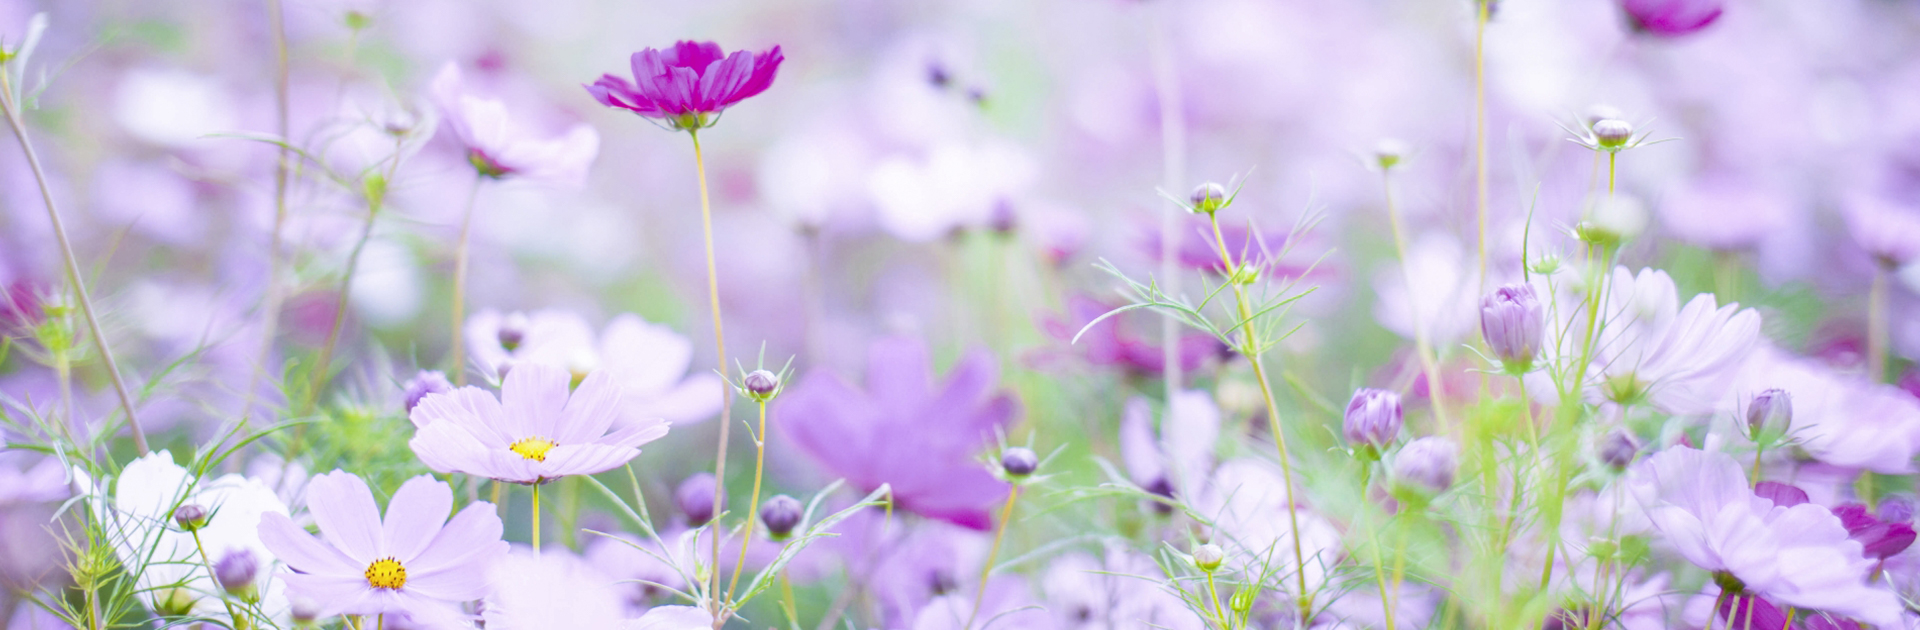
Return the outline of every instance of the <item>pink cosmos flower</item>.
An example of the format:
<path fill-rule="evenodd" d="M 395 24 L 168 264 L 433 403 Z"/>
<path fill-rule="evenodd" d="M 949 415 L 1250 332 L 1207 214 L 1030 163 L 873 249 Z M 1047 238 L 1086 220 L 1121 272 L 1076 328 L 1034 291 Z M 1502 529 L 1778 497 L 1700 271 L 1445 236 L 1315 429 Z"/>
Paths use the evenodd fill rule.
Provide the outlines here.
<path fill-rule="evenodd" d="M 1087 362 L 1096 366 L 1121 368 L 1132 375 L 1147 377 L 1159 377 L 1165 369 L 1163 348 L 1156 339 L 1150 338 L 1128 327 L 1128 314 L 1104 320 L 1081 335 L 1082 328 L 1117 307 L 1083 295 L 1073 295 L 1068 298 L 1066 314 L 1048 314 L 1041 317 L 1039 325 L 1042 330 L 1061 343 L 1072 345 L 1057 352 L 1042 351 L 1036 358 L 1047 362 L 1067 352 L 1077 353 Z M 1193 333 L 1180 336 L 1177 355 L 1183 370 L 1190 373 L 1200 368 L 1207 357 L 1223 355 L 1228 349 L 1215 338 L 1204 333 Z"/>
<path fill-rule="evenodd" d="M 437 74 L 430 87 L 431 97 L 468 152 L 467 157 L 481 175 L 498 179 L 512 177 L 576 187 L 585 181 L 589 168 L 597 155 L 599 142 L 598 134 L 586 123 L 575 125 L 562 135 L 554 138 L 538 138 L 519 121 L 511 120 L 503 101 L 472 95 L 465 86 L 459 66 L 449 61 Z"/>
<path fill-rule="evenodd" d="M 282 575 L 293 595 L 313 601 L 323 616 L 397 614 L 426 627 L 459 622 L 461 614 L 454 604 L 479 599 L 488 592 L 487 571 L 508 550 L 494 504 L 476 501 L 450 519 L 454 497 L 449 485 L 424 475 L 409 480 L 395 493 L 383 518 L 367 484 L 359 477 L 339 470 L 314 478 L 308 489 L 308 506 L 322 536 L 311 535 L 284 514 L 265 513 L 258 527 L 261 541 L 294 571 Z"/>
<path fill-rule="evenodd" d="M 1893 592 L 1868 583 L 1866 578 L 1875 563 L 1864 556 L 1862 544 L 1851 539 L 1841 520 L 1824 507 L 1812 504 L 1782 506 L 1754 494 L 1739 463 L 1727 454 L 1676 446 L 1651 456 L 1633 469 L 1625 481 L 1629 496 L 1635 498 L 1666 543 L 1679 555 L 1716 575 L 1716 582 L 1740 589 L 1741 593 L 1799 607 L 1821 610 L 1890 627 L 1898 625 L 1902 607 Z"/>
<path fill-rule="evenodd" d="M 1725 0 L 1623 0 L 1622 5 L 1631 25 L 1639 31 L 1665 37 L 1675 37 L 1694 33 L 1707 27 L 1719 18 L 1723 11 Z"/>
<path fill-rule="evenodd" d="M 1871 382 L 1836 371 L 1817 359 L 1795 356 L 1768 345 L 1755 352 L 1732 390 L 1719 406 L 1730 417 L 1743 410 L 1752 394 L 1777 387 L 1792 396 L 1793 413 L 1791 435 L 1797 448 L 1820 462 L 1853 470 L 1869 470 L 1885 474 L 1909 474 L 1915 471 L 1914 460 L 1920 453 L 1920 400 L 1896 386 Z"/>
<path fill-rule="evenodd" d="M 1710 414 L 1757 343 L 1761 321 L 1757 313 L 1734 304 L 1720 307 L 1712 294 L 1697 294 L 1681 308 L 1673 280 L 1663 271 L 1644 268 L 1636 275 L 1623 268 L 1615 269 L 1609 290 L 1610 295 L 1600 308 L 1604 326 L 1595 347 L 1591 393 L 1616 402 L 1643 402 L 1673 414 Z"/>
<path fill-rule="evenodd" d="M 627 109 L 641 116 L 670 120 L 677 129 L 696 129 L 711 124 L 710 116 L 764 91 L 770 86 L 784 57 L 779 46 L 760 53 L 737 51 L 727 56 L 717 43 L 682 41 L 667 50 L 645 49 L 631 55 L 632 81 L 608 73 L 584 88 L 604 106 Z"/>
<path fill-rule="evenodd" d="M 984 350 L 971 353 L 959 360 L 944 384 L 935 384 L 926 346 L 915 339 L 896 338 L 873 342 L 868 353 L 867 387 L 863 392 L 832 373 L 814 372 L 783 396 L 774 411 L 783 431 L 834 473 L 845 476 L 850 484 L 866 492 L 889 483 L 899 508 L 977 529 L 990 527 L 989 507 L 1007 494 L 1007 485 L 995 477 L 973 456 L 992 440 L 995 429 L 1009 427 L 1020 406 L 1012 396 L 997 389 L 998 370 L 994 358 Z"/>
<path fill-rule="evenodd" d="M 472 385 L 447 393 L 428 395 L 409 416 L 419 430 L 409 444 L 422 462 L 438 472 L 457 472 L 524 484 L 544 483 L 564 476 L 600 473 L 624 464 L 640 453 L 639 446 L 665 435 L 669 427 L 663 419 L 631 425 L 609 433 L 618 414 L 622 391 L 609 374 L 595 371 L 570 392 L 571 375 L 567 371 L 540 363 L 516 367 L 507 376 L 499 399 Z"/>
<path fill-rule="evenodd" d="M 719 412 L 723 384 L 717 375 L 705 372 L 687 375 L 694 354 L 691 341 L 666 326 L 650 323 L 631 313 L 617 315 L 596 335 L 586 320 L 576 313 L 550 308 L 526 314 L 484 310 L 469 318 L 464 331 L 475 362 L 492 374 L 510 364 L 539 363 L 567 369 L 575 379 L 583 379 L 591 371 L 607 371 L 623 389 L 619 424 L 624 427 L 663 418 L 676 425 L 705 421 Z"/>

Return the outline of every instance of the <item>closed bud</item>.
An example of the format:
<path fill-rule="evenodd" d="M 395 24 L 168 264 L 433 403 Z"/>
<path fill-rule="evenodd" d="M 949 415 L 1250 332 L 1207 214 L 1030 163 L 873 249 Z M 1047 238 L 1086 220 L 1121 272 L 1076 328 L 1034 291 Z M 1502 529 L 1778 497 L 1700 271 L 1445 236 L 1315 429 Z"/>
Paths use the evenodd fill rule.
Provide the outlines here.
<path fill-rule="evenodd" d="M 1429 436 L 1414 440 L 1402 448 L 1393 460 L 1393 477 L 1397 483 L 1432 493 L 1444 491 L 1452 485 L 1458 468 L 1458 446 L 1450 439 L 1438 436 Z"/>
<path fill-rule="evenodd" d="M 1221 547 L 1215 544 L 1207 543 L 1195 548 L 1192 555 L 1193 561 L 1200 570 L 1210 573 L 1218 569 L 1225 559 L 1224 552 Z"/>
<path fill-rule="evenodd" d="M 1648 226 L 1649 216 L 1644 204 L 1635 197 L 1622 194 L 1589 198 L 1584 219 L 1576 228 L 1577 235 L 1581 240 L 1610 247 L 1639 235 Z"/>
<path fill-rule="evenodd" d="M 259 563 L 252 551 L 245 549 L 234 549 L 227 552 L 214 566 L 214 574 L 221 588 L 229 594 L 242 597 L 251 597 L 253 588 L 259 569 Z"/>
<path fill-rule="evenodd" d="M 785 540 L 805 517 L 803 507 L 798 500 L 790 496 L 782 494 L 771 497 L 761 507 L 759 517 L 773 540 Z"/>
<path fill-rule="evenodd" d="M 1481 303 L 1481 327 L 1484 339 L 1494 356 L 1500 359 L 1506 371 L 1512 374 L 1522 374 L 1530 370 L 1543 342 L 1545 333 L 1545 312 L 1532 286 L 1524 283 L 1504 285 L 1484 297 Z"/>
<path fill-rule="evenodd" d="M 530 322 L 524 313 L 515 312 L 507 315 L 503 318 L 497 333 L 497 339 L 502 348 L 510 352 L 516 350 L 524 340 Z"/>
<path fill-rule="evenodd" d="M 1373 153 L 1373 158 L 1376 166 L 1382 170 L 1389 170 L 1398 165 L 1404 158 L 1408 150 L 1405 143 L 1397 139 L 1382 139 L 1376 146 Z"/>
<path fill-rule="evenodd" d="M 404 410 L 408 414 L 426 397 L 432 394 L 449 392 L 453 390 L 453 386 L 442 372 L 424 370 L 405 383 L 404 388 L 405 397 Z"/>
<path fill-rule="evenodd" d="M 763 369 L 753 371 L 745 376 L 742 382 L 743 388 L 747 396 L 757 401 L 764 402 L 776 396 L 780 390 L 781 382 L 779 376 L 769 371 Z"/>
<path fill-rule="evenodd" d="M 209 514 L 205 507 L 195 504 L 186 504 L 176 508 L 173 514 L 174 522 L 184 531 L 194 531 L 206 526 L 209 518 Z"/>
<path fill-rule="evenodd" d="M 1623 119 L 1624 115 L 1618 108 L 1603 103 L 1593 105 L 1588 108 L 1584 118 L 1584 123 L 1590 128 L 1602 121 Z"/>
<path fill-rule="evenodd" d="M 1022 478 L 1032 474 L 1036 470 L 1039 462 L 1037 455 L 1033 450 L 1022 447 L 1012 447 L 1007 449 L 1002 453 L 1001 464 L 1008 476 L 1015 478 Z"/>
<path fill-rule="evenodd" d="M 686 516 L 689 526 L 696 527 L 710 521 L 718 511 L 715 501 L 717 484 L 716 478 L 712 474 L 702 472 L 690 476 L 681 482 L 675 492 L 676 503 L 682 513 Z"/>
<path fill-rule="evenodd" d="M 1345 411 L 1343 433 L 1351 446 L 1370 446 L 1376 449 L 1383 448 L 1397 437 L 1403 426 L 1403 411 L 1399 394 L 1386 390 L 1370 388 L 1357 389 Z"/>
<path fill-rule="evenodd" d="M 1793 416 L 1793 407 L 1791 394 L 1784 389 L 1775 388 L 1766 390 L 1754 396 L 1749 403 L 1746 414 L 1747 425 L 1750 431 L 1749 436 L 1756 439 L 1764 433 L 1775 433 L 1784 434 L 1790 430 Z"/>
<path fill-rule="evenodd" d="M 1212 215 L 1227 204 L 1227 192 L 1219 183 L 1209 182 L 1196 187 L 1190 195 L 1190 204 L 1192 211 Z"/>
<path fill-rule="evenodd" d="M 191 614 L 197 599 L 191 590 L 179 587 L 163 589 L 155 594 L 154 612 L 164 617 L 179 617 Z"/>
<path fill-rule="evenodd" d="M 1595 142 L 1600 149 L 1611 152 L 1618 151 L 1626 147 L 1632 136 L 1633 130 L 1632 125 L 1620 119 L 1604 119 L 1593 122 L 1590 129 Z"/>
<path fill-rule="evenodd" d="M 1597 449 L 1597 456 L 1605 465 L 1616 471 L 1622 471 L 1632 464 L 1639 450 L 1639 444 L 1632 434 L 1623 430 L 1616 429 L 1603 437 Z"/>

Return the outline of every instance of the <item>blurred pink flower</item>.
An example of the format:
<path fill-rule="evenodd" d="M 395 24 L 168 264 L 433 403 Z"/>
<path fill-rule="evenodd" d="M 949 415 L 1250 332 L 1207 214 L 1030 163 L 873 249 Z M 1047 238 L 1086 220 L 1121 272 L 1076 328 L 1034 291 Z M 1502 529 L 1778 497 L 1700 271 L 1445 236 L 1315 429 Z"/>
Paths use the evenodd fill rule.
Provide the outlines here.
<path fill-rule="evenodd" d="M 1711 413 L 1758 342 L 1761 317 L 1751 309 L 1740 309 L 1736 303 L 1721 308 L 1713 294 L 1695 295 L 1684 307 L 1678 307 L 1678 291 L 1665 271 L 1644 268 L 1636 276 L 1623 267 L 1615 269 L 1601 313 L 1603 327 L 1595 343 L 1589 396 L 1625 403 L 1643 402 L 1670 413 L 1692 415 Z"/>
<path fill-rule="evenodd" d="M 998 367 L 992 355 L 982 349 L 965 355 L 954 367 L 944 384 L 935 384 L 926 345 L 912 338 L 891 338 L 873 342 L 869 348 L 866 390 L 857 389 L 835 374 L 813 372 L 781 398 L 774 411 L 783 431 L 829 470 L 865 492 L 890 483 L 896 507 L 980 530 L 991 526 L 990 506 L 1007 494 L 1007 487 L 973 456 L 994 439 L 994 431 L 1010 426 L 1020 407 L 1013 395 L 997 390 Z"/>
<path fill-rule="evenodd" d="M 1873 194 L 1857 193 L 1847 200 L 1843 212 L 1849 232 L 1856 243 L 1882 265 L 1890 268 L 1902 266 L 1920 257 L 1920 211 L 1909 210 Z"/>
<path fill-rule="evenodd" d="M 307 598 L 319 606 L 322 616 L 400 614 L 417 624 L 432 626 L 459 622 L 463 615 L 455 604 L 481 598 L 488 592 L 488 568 L 508 551 L 508 544 L 501 539 L 502 524 L 492 503 L 474 502 L 447 521 L 454 503 L 450 485 L 423 474 L 404 483 L 390 501 L 384 520 L 368 485 L 359 477 L 339 470 L 314 478 L 308 489 L 309 509 L 323 537 L 315 537 L 283 514 L 269 513 L 260 518 L 259 533 L 263 543 L 294 570 L 283 575 L 294 596 Z"/>
<path fill-rule="evenodd" d="M 614 589 L 614 580 L 596 570 L 578 558 L 563 551 L 550 551 L 545 554 L 521 553 L 509 554 L 494 565 L 487 576 L 492 588 L 485 602 L 483 617 L 488 630 L 542 630 L 550 628 L 566 628 L 615 630 L 628 625 L 620 600 Z"/>
<path fill-rule="evenodd" d="M 1854 470 L 1870 470 L 1885 474 L 1908 474 L 1914 472 L 1913 460 L 1920 454 L 1920 400 L 1896 386 L 1869 382 L 1837 371 L 1817 360 L 1792 355 L 1768 345 L 1757 350 L 1729 393 L 1718 406 L 1729 415 L 1742 409 L 1751 395 L 1775 387 L 1792 395 L 1792 418 L 1791 435 L 1797 448 L 1821 462 Z"/>
<path fill-rule="evenodd" d="M 465 86 L 459 66 L 451 62 L 443 66 L 431 84 L 430 95 L 466 149 L 468 159 L 481 175 L 498 179 L 511 177 L 571 186 L 582 185 L 598 152 L 599 140 L 597 133 L 585 123 L 576 125 L 559 137 L 545 139 L 537 137 L 520 121 L 510 119 L 504 102 L 471 94 Z"/>
<path fill-rule="evenodd" d="M 633 81 L 609 73 L 584 88 L 602 105 L 630 110 L 642 116 L 672 120 L 676 128 L 689 129 L 703 127 L 712 122 L 706 118 L 770 88 L 783 58 L 779 45 L 761 54 L 739 51 L 723 56 L 724 51 L 714 42 L 680 41 L 667 50 L 645 49 L 633 54 L 630 59 Z"/>
<path fill-rule="evenodd" d="M 1630 496 L 1638 502 L 1668 545 L 1693 564 L 1716 574 L 1716 581 L 1740 586 L 1742 592 L 1799 607 L 1822 610 L 1887 626 L 1898 626 L 1902 607 L 1893 592 L 1867 583 L 1874 562 L 1864 557 L 1861 544 L 1851 539 L 1840 519 L 1824 507 L 1808 503 L 1785 507 L 1754 494 L 1739 463 L 1728 455 L 1675 445 L 1646 459 L 1632 470 L 1625 481 Z"/>
<path fill-rule="evenodd" d="M 425 465 L 439 472 L 456 472 L 523 484 L 543 483 L 566 476 L 598 473 L 623 465 L 639 454 L 639 446 L 664 436 L 669 430 L 664 420 L 633 424 L 612 432 L 621 398 L 620 388 L 605 371 L 590 374 L 570 391 L 571 376 L 564 370 L 543 364 L 516 366 L 506 377 L 499 400 L 482 389 L 470 386 L 425 397 L 409 416 L 419 430 L 409 444 Z"/>
<path fill-rule="evenodd" d="M 1093 366 L 1118 368 L 1133 376 L 1158 377 L 1163 373 L 1165 365 L 1162 346 L 1124 326 L 1127 314 L 1104 320 L 1081 335 L 1083 327 L 1116 307 L 1082 295 L 1068 296 L 1066 316 L 1049 314 L 1041 317 L 1040 328 L 1062 344 L 1073 343 L 1060 351 L 1075 353 Z M 1213 336 L 1202 333 L 1191 333 L 1180 336 L 1177 357 L 1184 371 L 1190 373 L 1198 369 L 1209 356 L 1225 355 L 1227 348 Z"/>
<path fill-rule="evenodd" d="M 1725 0 L 1623 0 L 1622 5 L 1630 23 L 1636 30 L 1664 37 L 1675 37 L 1690 34 L 1705 28 L 1718 19 L 1723 12 Z"/>
<path fill-rule="evenodd" d="M 609 372 L 624 392 L 619 411 L 622 426 L 663 418 L 674 425 L 705 421 L 719 412 L 723 384 L 717 375 L 705 372 L 686 376 L 693 354 L 691 341 L 663 325 L 651 324 L 630 313 L 614 317 L 596 338 L 586 320 L 573 312 L 549 309 L 526 315 L 485 310 L 475 314 L 466 323 L 465 334 L 474 359 L 486 372 L 497 373 L 506 364 L 536 363 L 567 369 L 578 380 L 595 370 Z"/>

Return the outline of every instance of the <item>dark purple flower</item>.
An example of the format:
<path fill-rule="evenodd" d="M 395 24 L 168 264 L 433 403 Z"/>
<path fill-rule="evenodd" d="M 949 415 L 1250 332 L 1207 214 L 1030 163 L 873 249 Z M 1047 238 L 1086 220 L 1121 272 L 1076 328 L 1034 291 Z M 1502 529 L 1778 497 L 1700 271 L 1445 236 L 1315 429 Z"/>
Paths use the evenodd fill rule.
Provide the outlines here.
<path fill-rule="evenodd" d="M 1676 37 L 1690 34 L 1703 29 L 1718 19 L 1723 12 L 1725 0 L 1623 0 L 1622 5 L 1631 26 L 1638 31 L 1664 37 Z"/>
<path fill-rule="evenodd" d="M 717 511 L 715 503 L 716 477 L 710 473 L 701 472 L 690 476 L 681 482 L 675 492 L 676 504 L 686 516 L 690 527 L 696 527 L 709 521 Z"/>
<path fill-rule="evenodd" d="M 738 50 L 727 56 L 717 43 L 682 41 L 665 51 L 649 48 L 632 54 L 630 62 L 634 80 L 609 74 L 584 87 L 602 105 L 626 109 L 643 116 L 668 120 L 678 129 L 697 129 L 711 124 L 711 116 L 745 99 L 763 93 L 771 84 L 784 57 L 778 45 L 761 54 Z"/>
<path fill-rule="evenodd" d="M 1349 444 L 1357 447 L 1363 445 L 1380 448 L 1392 442 L 1398 435 L 1403 425 L 1403 412 L 1400 397 L 1396 392 L 1372 388 L 1361 388 L 1356 390 L 1345 411 L 1343 427 L 1344 434 Z"/>
<path fill-rule="evenodd" d="M 890 483 L 896 507 L 976 529 L 991 527 L 990 507 L 1008 493 L 1008 486 L 973 457 L 994 439 L 995 430 L 1009 427 L 1020 407 L 1012 395 L 997 388 L 998 366 L 987 351 L 974 351 L 962 357 L 942 384 L 935 380 L 927 347 L 916 339 L 895 338 L 876 341 L 870 346 L 865 390 L 859 389 L 828 371 L 815 371 L 785 394 L 776 419 L 799 446 L 835 474 L 866 492 Z"/>
<path fill-rule="evenodd" d="M 413 378 L 406 382 L 404 386 L 405 398 L 405 412 L 410 414 L 423 398 L 431 394 L 451 392 L 455 388 L 441 371 L 423 370 Z"/>
<path fill-rule="evenodd" d="M 1481 329 L 1488 346 L 1510 371 L 1521 373 L 1530 368 L 1541 347 L 1545 332 L 1545 317 L 1543 308 L 1530 284 L 1508 284 L 1483 298 L 1481 305 Z"/>
<path fill-rule="evenodd" d="M 1039 463 L 1037 455 L 1033 450 L 1023 447 L 1013 447 L 1005 450 L 1002 455 L 1001 462 L 1003 470 L 1011 477 L 1025 477 L 1032 474 L 1036 470 Z"/>
<path fill-rule="evenodd" d="M 1910 523 L 1884 521 L 1869 512 L 1863 504 L 1849 503 L 1831 508 L 1833 512 L 1847 529 L 1850 538 L 1861 543 L 1865 557 L 1884 560 L 1906 549 L 1916 540 L 1916 532 Z"/>
<path fill-rule="evenodd" d="M 1603 438 L 1597 450 L 1597 455 L 1602 462 L 1617 471 L 1626 469 L 1636 459 L 1640 446 L 1638 440 L 1628 431 L 1616 429 Z"/>
<path fill-rule="evenodd" d="M 1805 491 L 1795 486 L 1778 482 L 1764 481 L 1755 485 L 1754 490 L 1755 495 L 1769 500 L 1779 507 L 1791 507 L 1808 503 L 1810 498 Z"/>
<path fill-rule="evenodd" d="M 769 534 L 775 540 L 785 539 L 801 521 L 804 517 L 803 505 L 796 499 L 785 494 L 772 496 L 761 506 L 759 515 Z"/>
<path fill-rule="evenodd" d="M 244 548 L 232 548 L 214 565 L 214 574 L 221 588 L 231 594 L 240 595 L 250 592 L 258 574 L 259 562 L 251 550 Z"/>

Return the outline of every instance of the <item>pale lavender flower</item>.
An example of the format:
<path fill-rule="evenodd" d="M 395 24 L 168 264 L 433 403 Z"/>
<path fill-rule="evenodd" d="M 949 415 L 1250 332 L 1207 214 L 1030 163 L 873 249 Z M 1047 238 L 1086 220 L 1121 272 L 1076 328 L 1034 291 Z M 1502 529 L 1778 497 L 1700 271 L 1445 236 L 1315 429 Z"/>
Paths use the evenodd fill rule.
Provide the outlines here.
<path fill-rule="evenodd" d="M 619 406 L 621 425 L 643 424 L 660 417 L 675 425 L 705 421 L 720 410 L 723 382 L 712 373 L 686 374 L 694 356 L 691 341 L 663 325 L 651 324 L 630 313 L 614 317 L 596 337 L 586 320 L 573 312 L 543 309 L 524 316 L 483 309 L 468 320 L 464 331 L 475 362 L 487 373 L 496 373 L 503 364 L 539 363 L 567 369 L 577 381 L 596 369 L 610 372 L 625 394 Z"/>
<path fill-rule="evenodd" d="M 1867 193 L 1857 193 L 1847 199 L 1842 212 L 1849 232 L 1855 242 L 1881 265 L 1890 268 L 1903 266 L 1920 256 L 1920 212 L 1905 208 L 1880 196 Z"/>
<path fill-rule="evenodd" d="M 1748 362 L 1733 391 L 1719 405 L 1728 414 L 1755 405 L 1743 400 L 1740 393 L 1778 389 L 1791 396 L 1792 412 L 1789 437 L 1798 448 L 1819 462 L 1854 470 L 1870 470 L 1886 474 L 1909 474 L 1915 471 L 1913 463 L 1920 450 L 1920 400 L 1895 386 L 1870 382 L 1838 372 L 1818 360 L 1790 355 L 1770 346 L 1762 346 Z"/>
<path fill-rule="evenodd" d="M 435 370 L 423 370 L 403 385 L 405 403 L 403 411 L 410 414 L 420 401 L 430 394 L 450 392 L 455 388 L 442 372 Z"/>
<path fill-rule="evenodd" d="M 1417 487 L 1426 492 L 1441 492 L 1452 486 L 1458 468 L 1459 450 L 1458 444 L 1449 438 L 1441 436 L 1428 436 L 1413 440 L 1401 448 L 1394 456 L 1392 462 L 1393 477 L 1397 482 Z"/>
<path fill-rule="evenodd" d="M 1224 462 L 1214 471 L 1202 496 L 1189 503 L 1211 519 L 1216 526 L 1213 541 L 1227 551 L 1225 566 L 1243 574 L 1256 574 L 1268 563 L 1287 566 L 1289 572 L 1295 564 L 1293 535 L 1289 507 L 1297 508 L 1300 541 L 1309 593 L 1324 587 L 1341 552 L 1341 534 L 1331 521 L 1291 498 L 1277 466 L 1256 458 L 1240 458 Z M 1296 580 L 1284 580 L 1286 588 L 1297 588 Z"/>
<path fill-rule="evenodd" d="M 323 537 L 315 537 L 283 514 L 269 513 L 257 524 L 262 542 L 295 571 L 281 575 L 294 595 L 314 601 L 322 616 L 395 614 L 424 625 L 457 623 L 462 616 L 455 604 L 479 599 L 488 592 L 488 569 L 509 550 L 493 503 L 474 502 L 448 520 L 454 503 L 451 487 L 424 474 L 409 480 L 395 493 L 383 518 L 370 489 L 361 478 L 341 470 L 317 477 L 310 483 L 308 508 Z"/>
<path fill-rule="evenodd" d="M 1469 334 L 1480 315 L 1477 297 L 1482 285 L 1478 269 L 1472 261 L 1472 254 L 1453 238 L 1440 235 L 1430 235 L 1411 243 L 1404 262 L 1376 271 L 1374 285 L 1378 298 L 1374 310 L 1375 319 L 1385 328 L 1407 339 L 1415 338 L 1418 329 L 1423 329 L 1434 346 L 1447 346 Z M 1408 272 L 1412 274 L 1410 286 Z"/>
<path fill-rule="evenodd" d="M 613 580 L 571 554 L 551 551 L 544 554 L 520 553 L 509 554 L 493 565 L 487 576 L 491 589 L 483 605 L 485 625 L 489 630 L 543 630 L 551 628 L 571 628 L 587 630 L 615 630 L 626 627 L 628 623 Z"/>
<path fill-rule="evenodd" d="M 1634 468 L 1625 483 L 1630 495 L 1645 511 L 1665 543 L 1686 560 L 1719 576 L 1719 581 L 1739 585 L 1743 592 L 1799 607 L 1821 610 L 1878 624 L 1897 625 L 1902 609 L 1894 593 L 1868 583 L 1866 577 L 1873 563 L 1863 556 L 1862 544 L 1851 539 L 1840 519 L 1821 506 L 1806 503 L 1785 508 L 1752 493 L 1740 464 L 1727 455 L 1675 445 L 1648 458 Z"/>
<path fill-rule="evenodd" d="M 664 420 L 632 424 L 612 431 L 622 397 L 620 388 L 606 372 L 591 373 L 570 391 L 571 374 L 561 369 L 538 363 L 516 366 L 506 378 L 499 398 L 471 385 L 450 393 L 429 395 L 410 416 L 418 430 L 409 444 L 425 465 L 439 472 L 456 472 L 523 484 L 543 483 L 566 476 L 599 473 L 623 465 L 640 453 L 639 446 L 664 436 L 669 428 Z"/>
<path fill-rule="evenodd" d="M 599 140 L 597 133 L 587 124 L 578 124 L 556 138 L 539 138 L 519 120 L 510 118 L 503 101 L 473 95 L 464 83 L 460 67 L 449 61 L 437 74 L 429 88 L 432 99 L 442 112 L 447 126 L 452 128 L 467 151 L 467 159 L 482 176 L 494 178 L 516 178 L 573 186 L 582 184 L 598 152 Z"/>
<path fill-rule="evenodd" d="M 1158 431 L 1153 428 L 1153 404 L 1142 396 L 1129 399 L 1123 411 L 1120 432 L 1120 446 L 1123 463 L 1131 479 L 1145 490 L 1169 497 L 1192 497 L 1201 487 L 1212 468 L 1221 424 L 1221 413 L 1210 394 L 1196 390 L 1183 390 L 1175 393 Z"/>
<path fill-rule="evenodd" d="M 1610 295 L 1600 308 L 1604 327 L 1596 340 L 1589 395 L 1620 403 L 1645 403 L 1673 414 L 1703 414 L 1712 412 L 1759 339 L 1760 316 L 1751 309 L 1739 309 L 1737 304 L 1720 307 L 1712 294 L 1697 295 L 1680 308 L 1673 280 L 1663 270 L 1643 269 L 1638 275 L 1617 267 L 1611 280 Z"/>
<path fill-rule="evenodd" d="M 1544 309 L 1530 284 L 1509 284 L 1501 287 L 1483 298 L 1481 302 L 1480 323 L 1483 338 L 1494 355 L 1501 360 L 1510 373 L 1524 373 L 1529 369 L 1542 346 L 1546 328 Z"/>
<path fill-rule="evenodd" d="M 1397 438 L 1403 424 L 1403 414 L 1399 395 L 1393 391 L 1371 388 L 1361 388 L 1355 391 L 1344 414 L 1343 431 L 1349 445 L 1357 447 L 1365 445 L 1378 449 L 1390 443 Z"/>
<path fill-rule="evenodd" d="M 690 567 L 700 551 L 698 542 L 692 534 L 662 533 L 662 539 L 672 545 L 676 540 L 680 543 L 673 549 L 662 548 L 651 540 L 643 540 L 624 534 L 591 537 L 585 545 L 584 556 L 599 571 L 617 580 L 612 587 L 619 593 L 628 616 L 637 616 L 650 608 L 657 601 L 671 596 L 671 589 L 683 591 L 686 587 L 684 575 L 662 560 L 670 557 L 675 562 L 686 562 Z"/>
<path fill-rule="evenodd" d="M 704 609 L 692 606 L 662 606 L 650 610 L 632 623 L 626 630 L 710 630 L 714 624 L 713 616 Z"/>
<path fill-rule="evenodd" d="M 1161 575 L 1161 570 L 1151 558 L 1117 545 L 1109 545 L 1101 557 L 1079 551 L 1050 560 L 1041 580 L 1049 611 L 1054 617 L 1054 627 L 1076 630 L 1141 627 L 1180 630 L 1200 630 L 1206 623 L 1176 596 L 1161 588 L 1158 583 L 1141 578 Z"/>

